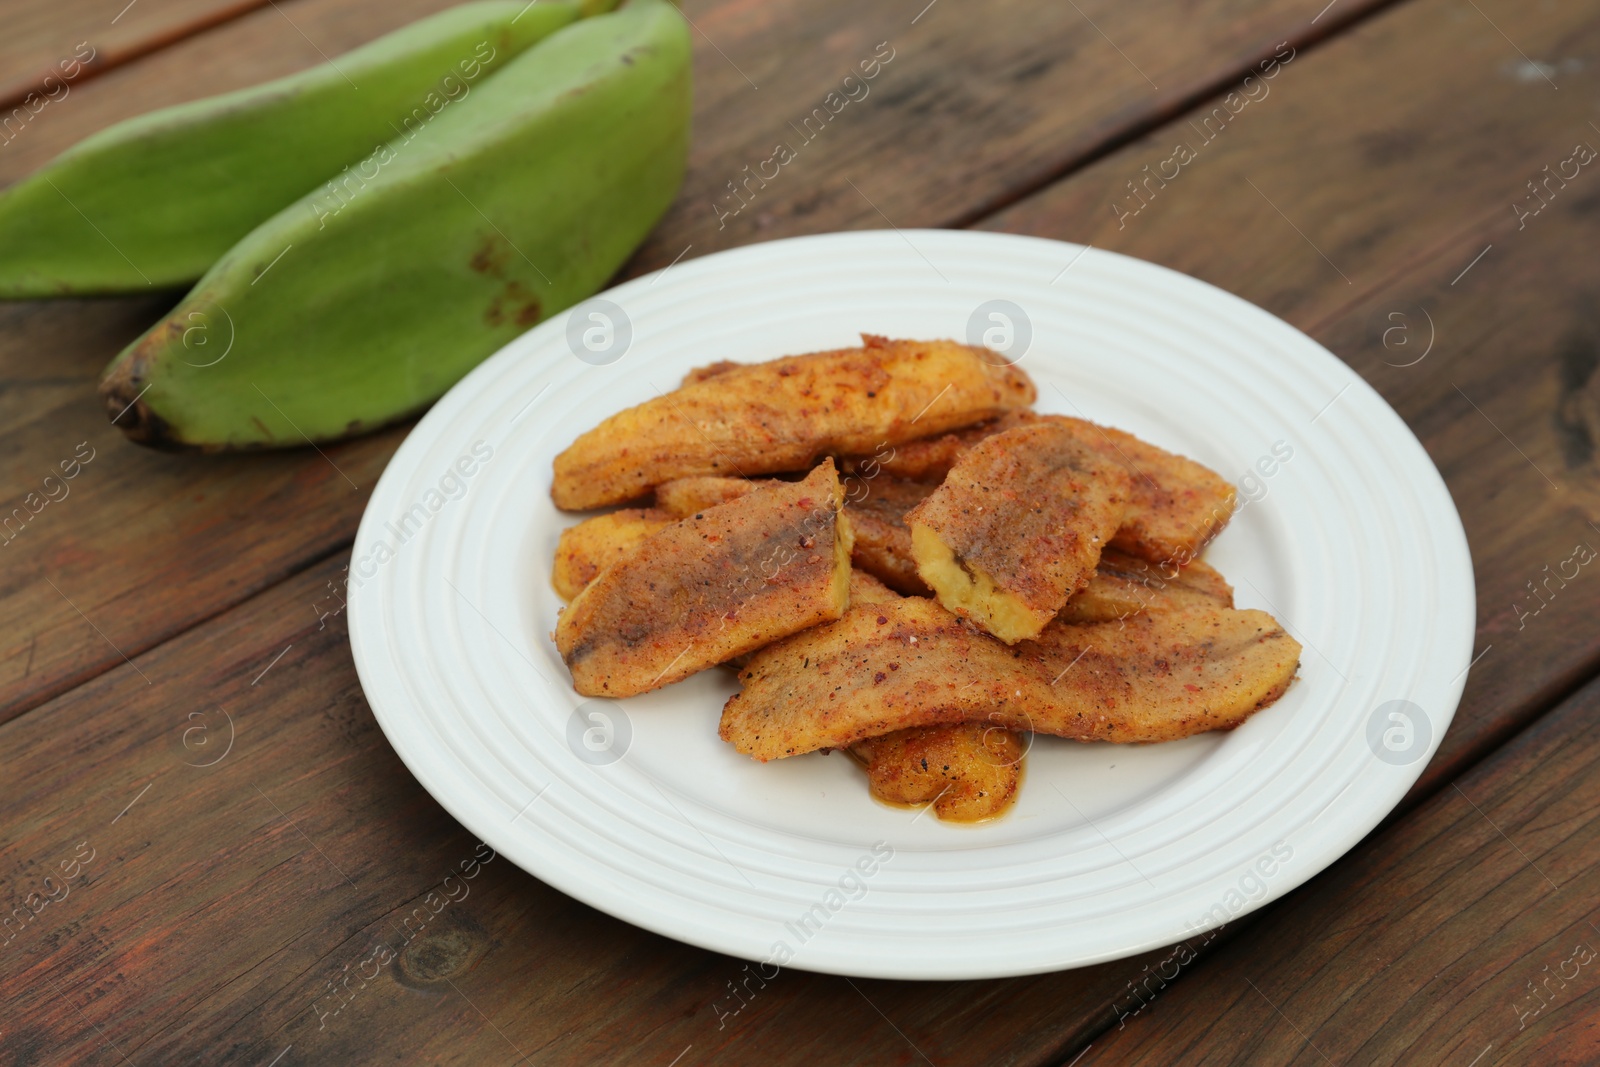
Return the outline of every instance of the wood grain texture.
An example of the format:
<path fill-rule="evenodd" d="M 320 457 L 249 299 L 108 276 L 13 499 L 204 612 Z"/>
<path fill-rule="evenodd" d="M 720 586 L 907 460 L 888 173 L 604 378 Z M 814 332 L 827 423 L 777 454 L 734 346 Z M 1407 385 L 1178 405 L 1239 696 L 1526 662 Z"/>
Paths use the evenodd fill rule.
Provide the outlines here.
<path fill-rule="evenodd" d="M 1590 251 L 1600 231 L 1600 166 L 1590 163 L 1569 183 L 1552 182 L 1548 207 L 1524 219 L 1512 207 L 1541 204 L 1525 184 L 1569 159 L 1580 141 L 1600 150 L 1588 103 L 1600 84 L 1592 67 L 1576 59 L 1600 49 L 1600 18 L 1588 9 L 1524 8 L 1509 3 L 1420 0 L 1364 24 L 1312 56 L 1292 62 L 1206 144 L 1198 119 L 1175 123 L 983 224 L 987 227 L 1070 239 L 1152 260 L 1215 283 L 1278 314 L 1330 347 L 1389 401 L 1417 434 L 1445 477 L 1463 519 L 1475 562 L 1478 599 L 1477 663 L 1455 722 L 1418 788 L 1430 792 L 1600 666 L 1600 568 L 1565 564 L 1580 544 L 1600 550 L 1600 381 L 1595 374 L 1600 328 L 1594 305 L 1600 282 Z M 1127 187 L 1182 143 L 1197 156 L 1142 204 Z M 1423 37 L 1450 49 L 1451 62 L 1427 62 L 1415 50 Z M 1533 69 L 1491 24 L 1490 18 L 1545 66 Z"/>
<path fill-rule="evenodd" d="M 0 49 L 0 108 L 26 103 L 31 114 L 42 96 L 58 104 L 71 96 L 72 87 L 105 71 L 130 62 L 187 37 L 267 4 L 269 0 L 125 0 L 108 4 L 90 0 L 69 0 L 52 4 L 10 4 L 3 16 L 6 29 Z M 15 135 L 20 127 L 8 127 L 5 132 Z M 0 133 L 0 142 L 10 140 Z"/>
<path fill-rule="evenodd" d="M 1236 78 L 1285 42 L 1303 47 L 1383 7 L 1384 0 L 1342 1 L 1314 24 L 1304 5 L 1272 0 L 1171 0 L 1132 6 L 1097 0 L 1071 4 L 1031 4 L 1023 0 L 993 0 L 979 7 L 927 0 L 872 6 L 837 0 L 802 5 L 723 2 L 684 5 L 697 33 L 696 118 L 690 170 L 678 203 L 637 258 L 635 268 L 665 266 L 688 247 L 692 256 L 762 240 L 831 230 L 962 225 L 1025 195 L 1135 132 L 1181 110 Z M 861 64 L 881 53 L 891 55 L 863 85 Z"/>
<path fill-rule="evenodd" d="M 1060 1045 L 1060 1021 L 1098 994 L 1085 971 L 1014 981 L 957 983 L 855 982 L 793 971 L 751 980 L 743 962 L 683 946 L 599 914 L 495 858 L 470 869 L 477 843 L 422 790 L 390 749 L 361 696 L 341 615 L 316 622 L 310 605 L 325 602 L 343 560 L 328 560 L 0 728 L 12 798 L 0 839 L 0 901 L 35 917 L 0 929 L 0 994 L 11 1007 L 0 1045 L 17 1063 L 112 1061 L 264 1064 L 288 1048 L 280 1065 L 382 1061 L 449 1063 L 520 1062 L 517 1052 L 540 1064 L 660 1063 L 782 1063 L 1041 1063 Z"/>
<path fill-rule="evenodd" d="M 39 578 L 47 574 L 114 638 L 158 641 L 341 546 L 393 441 L 350 444 L 329 456 L 364 489 L 355 491 L 315 455 L 220 460 L 216 469 L 124 448 L 131 466 L 100 466 L 118 447 L 108 440 L 74 484 L 74 496 L 33 519 L 86 527 L 58 558 L 39 548 L 9 597 L 8 635 L 27 619 L 56 619 L 58 655 L 79 678 L 118 666 L 0 728 L 18 803 L 0 841 L 0 878 L 21 905 L 83 840 L 99 849 L 85 876 L 5 946 L 0 984 L 20 1023 L 0 1029 L 0 1045 L 27 1063 L 119 1058 L 110 1043 L 141 1064 L 191 1057 L 224 1062 L 293 1064 L 387 1058 L 472 1063 L 528 1056 L 533 1062 L 782 1063 L 1037 1063 L 1068 1060 L 1169 950 L 1082 971 L 988 983 L 859 982 L 784 972 L 729 1018 L 743 963 L 674 944 L 599 915 L 495 860 L 335 1017 L 329 988 L 387 944 L 401 949 L 405 922 L 475 846 L 400 767 L 361 700 L 338 621 L 316 630 L 341 553 L 127 664 L 102 648 L 98 665 L 71 664 L 95 632 Z M 1519 630 L 1490 599 L 1568 556 L 1566 518 L 1582 524 L 1595 484 L 1582 442 L 1593 410 L 1591 215 L 1580 179 L 1520 232 L 1508 205 L 1527 177 L 1565 157 L 1594 87 L 1560 61 L 1594 50 L 1582 12 L 1529 12 L 1478 2 L 1531 55 L 1551 63 L 1564 88 L 1538 100 L 1513 50 L 1466 5 L 1421 0 L 1290 64 L 1171 187 L 1114 239 L 1108 192 L 1171 150 L 1166 130 L 1003 215 L 1001 226 L 1131 250 L 1247 294 L 1329 343 L 1409 417 L 1452 483 L 1479 561 L 1481 645 L 1506 632 L 1476 669 L 1445 760 L 1494 742 L 1595 665 L 1587 572 Z M 55 464 L 79 439 L 96 337 L 130 333 L 155 301 L 15 309 L 19 342 L 0 365 L 47 400 L 44 409 L 7 397 L 20 428 L 2 437 L 7 483 L 25 487 L 36 456 Z M 1542 784 L 1559 824 L 1485 804 L 1470 780 L 1462 788 L 1526 850 L 1550 846 L 1554 880 L 1571 894 L 1586 869 L 1554 842 L 1583 817 Z M 1295 1000 L 1260 986 L 1293 1019 L 1332 1010 L 1330 996 L 1393 959 L 1356 941 Z M 1419 302 L 1435 315 L 1439 346 L 1423 361 L 1382 343 L 1390 311 L 1406 312 L 1414 336 Z M 1360 933 L 1336 867 L 1327 904 L 1289 929 Z M 1486 420 L 1448 404 L 1452 379 L 1562 488 L 1548 489 Z M 184 765 L 213 758 L 196 740 L 221 727 L 213 706 L 235 715 L 238 747 L 212 769 Z M 1293 1034 L 1269 1008 L 1242 1018 L 1221 1004 L 1271 1055 Z M 81 378 L 62 380 L 28 356 L 64 342 Z M 1247 175 L 1352 279 L 1345 282 L 1244 182 Z M 1478 856 L 1479 877 L 1522 889 L 1505 851 Z M 1225 168 L 1223 154 L 1280 104 L 1299 101 Z M 874 223 L 840 213 L 836 196 L 805 217 L 817 229 Z M 108 495 L 92 521 L 68 513 L 91 490 Z M 1185 991 L 1182 979 L 1123 1033 L 1145 1024 Z M 1462 910 L 1460 892 L 1420 900 L 1442 917 Z M 1418 985 L 1422 1003 L 1443 1011 L 1449 988 Z M 1496 247 L 1453 288 L 1448 283 L 1491 240 Z M 1408 883 L 1456 863 L 1444 849 Z M 1527 980 L 1571 951 L 1529 958 Z M 153 573 L 183 585 L 181 598 L 156 591 Z M 1360 1015 L 1333 1016 L 1356 1043 Z M 742 67 L 744 55 L 690 11 Z M 183 488 L 205 498 L 173 516 Z M 293 646 L 254 687 L 249 681 L 292 641 Z M 1373 929 L 1398 909 L 1362 912 Z M 1579 856 L 1593 856 L 1592 842 L 1574 827 Z M 642 262 L 681 250 L 657 243 Z M 1426 981 L 1432 956 L 1405 976 Z M 702 64 L 723 61 L 700 40 Z"/>
<path fill-rule="evenodd" d="M 1489 759 L 1279 905 L 1091 1048 L 1081 1067 L 1116 1064 L 1479 1064 L 1591 1064 L 1600 1059 L 1600 914 L 1593 890 L 1600 865 L 1600 686 L 1592 683 Z"/>
<path fill-rule="evenodd" d="M 118 121 L 160 108 L 257 84 L 306 69 L 453 4 L 453 0 L 399 0 L 381 5 L 363 4 L 355 0 L 297 0 L 266 5 L 215 28 L 189 37 L 139 61 L 109 70 L 82 84 L 75 83 L 65 98 L 43 107 L 27 124 L 26 132 L 0 147 L 0 182 L 9 183 L 36 169 L 78 141 Z M 125 18 L 130 20 L 149 0 L 140 0 Z M 50 19 L 48 8 L 39 17 Z"/>
<path fill-rule="evenodd" d="M 1107 141 L 1149 122 L 1284 41 L 1319 35 L 1380 2 L 1345 3 L 1314 27 L 1290 0 L 1171 0 L 1135 13 L 1107 3 L 1039 9 L 1012 0 L 981 10 L 944 3 L 918 12 L 863 9 L 840 0 L 819 6 L 786 3 L 690 2 L 685 9 L 696 28 L 695 140 L 690 174 L 677 206 L 625 274 L 750 241 L 788 234 L 885 225 L 884 218 L 840 178 L 846 175 L 899 225 L 952 223 L 1020 194 Z M 0 406 L 24 414 L 0 428 L 0 517 L 11 513 L 82 442 L 97 455 L 62 505 L 48 504 L 0 552 L 8 555 L 0 590 L 0 721 L 211 615 L 350 541 L 370 489 L 404 433 L 403 428 L 327 451 L 338 471 L 314 452 L 223 459 L 157 456 L 117 441 L 92 391 L 99 369 L 163 310 L 154 298 L 0 305 Z M 376 8 L 362 0 L 298 0 L 263 9 L 85 84 L 35 117 L 26 135 L 0 151 L 0 181 L 14 180 L 88 134 L 129 115 L 299 70 L 443 6 L 445 0 L 406 0 Z M 709 198 L 772 153 L 772 142 L 824 101 L 887 40 L 892 57 L 760 195 L 759 203 L 720 224 Z M 1118 47 L 1163 88 L 1153 90 Z"/>

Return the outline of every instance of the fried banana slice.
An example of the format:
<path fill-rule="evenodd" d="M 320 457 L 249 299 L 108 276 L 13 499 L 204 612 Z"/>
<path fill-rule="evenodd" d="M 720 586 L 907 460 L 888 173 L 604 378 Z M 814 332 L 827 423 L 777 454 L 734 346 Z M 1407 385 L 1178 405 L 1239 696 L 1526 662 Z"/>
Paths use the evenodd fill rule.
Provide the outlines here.
<path fill-rule="evenodd" d="M 983 439 L 1019 425 L 1044 420 L 1056 422 L 1074 431 L 1083 443 L 1099 450 L 1123 466 L 1133 481 L 1122 523 L 1109 545 L 1152 562 L 1181 567 L 1197 558 L 1207 544 L 1225 527 L 1235 511 L 1236 489 L 1218 474 L 1200 463 L 1150 444 L 1133 435 L 1081 419 L 1019 411 L 965 429 L 900 445 L 876 457 L 847 457 L 840 462 L 849 474 L 878 469 L 897 476 L 936 482 L 942 480 L 965 452 Z"/>
<path fill-rule="evenodd" d="M 720 360 L 703 366 L 691 369 L 685 376 L 681 384 L 686 385 L 692 384 L 706 380 L 743 365 L 735 361 Z"/>
<path fill-rule="evenodd" d="M 552 574 L 552 584 L 563 598 L 570 601 L 604 569 L 629 553 L 650 534 L 664 526 L 702 510 L 727 502 L 766 486 L 780 484 L 776 481 L 708 477 L 677 480 L 657 488 L 657 507 L 623 509 L 588 519 L 563 531 L 558 546 Z"/>
<path fill-rule="evenodd" d="M 583 695 L 620 697 L 647 692 L 821 622 L 838 619 L 848 604 L 851 535 L 842 513 L 842 494 L 834 464 L 828 459 L 800 483 L 780 483 L 671 524 L 647 536 L 633 552 L 600 573 L 561 614 L 554 638 L 577 691 Z"/>
<path fill-rule="evenodd" d="M 910 728 L 856 743 L 848 751 L 866 766 L 872 796 L 890 803 L 916 804 L 934 802 L 935 815 L 942 820 L 975 821 L 997 816 L 1013 803 L 1019 787 L 1023 760 L 1028 746 L 1021 734 L 991 725 L 963 723 Z M 1111 622 L 1127 618 L 1151 607 L 1160 591 L 1172 596 L 1203 597 L 1232 608 L 1232 590 L 1216 571 L 1204 563 L 1195 563 L 1170 579 L 1162 576 L 1150 563 L 1109 550 L 1102 556 L 1094 579 L 1070 601 L 1058 618 L 1071 622 Z"/>
<path fill-rule="evenodd" d="M 995 726 L 960 723 L 911 728 L 858 742 L 848 750 L 865 767 L 872 796 L 889 803 L 918 804 L 933 802 L 936 816 L 942 820 L 973 821 L 993 817 L 1004 811 L 1016 797 L 1026 745 L 1021 735 Z M 871 576 L 857 569 L 851 576 L 851 608 L 899 602 L 902 596 Z"/>
<path fill-rule="evenodd" d="M 686 517 L 706 508 L 728 502 L 761 488 L 780 483 L 771 479 L 746 479 L 734 477 L 701 476 L 678 479 L 657 486 L 655 492 L 656 507 L 678 517 Z"/>
<path fill-rule="evenodd" d="M 866 346 L 791 357 L 723 370 L 611 417 L 581 436 L 555 459 L 552 496 L 558 508 L 578 510 L 628 501 L 676 478 L 708 475 L 753 475 L 807 469 L 817 457 L 830 452 L 863 453 L 1028 407 L 1037 395 L 1028 375 L 983 349 L 947 341 L 896 341 L 868 337 Z"/>
<path fill-rule="evenodd" d="M 849 477 L 844 480 L 846 508 L 855 536 L 853 559 L 855 565 L 878 578 L 891 588 L 906 595 L 928 595 L 930 590 L 918 573 L 912 553 L 911 534 L 904 517 L 932 493 L 935 486 L 881 474 L 877 478 Z"/>
<path fill-rule="evenodd" d="M 968 450 L 933 494 L 905 516 L 918 572 L 946 608 L 973 621 L 1007 644 L 1035 637 L 1076 592 L 1092 578 L 1102 550 L 1120 525 L 1130 486 L 1126 471 L 1057 423 L 1043 420 L 992 435 Z"/>
<path fill-rule="evenodd" d="M 872 456 L 846 456 L 841 459 L 841 467 L 847 474 L 860 474 L 872 479 L 880 472 L 901 478 L 936 484 L 944 479 L 961 455 L 984 438 L 1042 418 L 1030 410 L 1016 410 L 987 421 L 939 435 L 921 438 L 885 449 Z"/>
<path fill-rule="evenodd" d="M 1008 647 L 968 625 L 935 602 L 918 598 L 853 608 L 838 621 L 802 633 L 758 652 L 741 675 L 743 689 L 726 703 L 718 732 L 741 752 L 761 761 L 846 745 L 899 730 L 942 723 L 975 722 L 1087 741 L 1156 742 L 1236 726 L 1283 694 L 1295 676 L 1301 647 L 1269 615 L 1255 610 L 1240 611 L 1209 601 L 1186 604 L 1163 593 L 1153 607 L 1125 619 L 1091 624 L 1052 623 L 1037 640 Z"/>
<path fill-rule="evenodd" d="M 934 486 L 880 474 L 877 478 L 853 477 L 844 480 L 846 511 L 854 535 L 853 564 L 887 583 L 894 590 L 909 595 L 927 595 L 930 591 L 918 575 L 911 551 L 911 537 L 903 516 L 931 493 Z M 678 479 L 656 487 L 656 507 L 677 516 L 685 516 L 778 482 L 709 476 Z"/>
<path fill-rule="evenodd" d="M 552 574 L 552 584 L 562 598 L 571 601 L 605 568 L 631 554 L 647 536 L 678 520 L 676 516 L 659 509 L 626 509 L 593 517 L 563 531 L 558 544 Z"/>
<path fill-rule="evenodd" d="M 1108 548 L 1101 556 L 1095 575 L 1085 588 L 1071 598 L 1057 617 L 1059 621 L 1071 623 L 1114 622 L 1148 610 L 1188 603 L 1209 602 L 1225 608 L 1233 608 L 1233 591 L 1221 574 L 1204 562 L 1196 561 L 1185 567 L 1164 570 L 1151 563 Z"/>
<path fill-rule="evenodd" d="M 902 599 L 901 595 L 870 574 L 860 569 L 852 569 L 850 577 L 850 602 L 852 606 L 896 602 Z"/>
<path fill-rule="evenodd" d="M 563 532 L 552 577 L 553 585 L 563 598 L 570 601 L 607 567 L 630 554 L 653 532 L 684 516 L 652 508 L 648 509 L 627 509 L 589 519 Z M 898 595 L 866 572 L 852 569 L 849 588 L 851 603 L 898 599 Z M 704 479 L 708 481 L 736 482 L 745 488 L 727 497 L 733 500 L 768 483 L 731 479 Z M 735 655 L 722 666 L 742 668 L 747 657 Z M 722 501 L 709 502 L 702 497 L 699 507 L 708 507 Z"/>
<path fill-rule="evenodd" d="M 1122 522 L 1110 545 L 1142 559 L 1171 566 L 1182 566 L 1192 562 L 1229 522 L 1235 510 L 1236 491 L 1233 485 L 1202 464 L 1150 444 L 1129 433 L 1083 420 L 1053 415 L 1049 419 L 1071 429 L 1083 443 L 1098 450 L 1124 467 L 1131 479 L 1131 492 Z"/>
<path fill-rule="evenodd" d="M 884 802 L 902 804 L 933 804 L 938 819 L 953 821 L 976 821 L 998 816 L 1016 799 L 1026 745 L 1020 735 L 1002 728 L 975 723 L 963 723 L 910 728 L 857 743 L 850 752 L 866 765 L 871 795 Z"/>

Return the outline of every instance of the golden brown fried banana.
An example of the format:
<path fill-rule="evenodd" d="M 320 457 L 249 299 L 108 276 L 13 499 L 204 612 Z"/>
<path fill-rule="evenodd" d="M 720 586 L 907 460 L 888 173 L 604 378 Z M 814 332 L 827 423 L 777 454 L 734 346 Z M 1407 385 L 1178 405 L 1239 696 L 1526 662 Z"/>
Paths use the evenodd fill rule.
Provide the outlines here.
<path fill-rule="evenodd" d="M 1217 473 L 1199 463 L 1150 444 L 1130 434 L 1081 419 L 1020 411 L 965 429 L 900 445 L 878 457 L 845 457 L 842 468 L 851 473 L 879 469 L 897 476 L 936 482 L 944 478 L 963 453 L 988 436 L 1030 422 L 1049 420 L 1070 428 L 1086 444 L 1115 459 L 1129 474 L 1133 482 L 1123 522 L 1109 545 L 1152 562 L 1181 567 L 1197 558 L 1206 545 L 1226 526 L 1235 509 L 1236 489 Z"/>
<path fill-rule="evenodd" d="M 961 723 L 914 728 L 858 742 L 849 751 L 865 768 L 871 793 L 884 802 L 910 804 L 933 803 L 936 816 L 942 820 L 975 821 L 1000 815 L 1016 799 L 1026 745 L 1019 734 L 993 726 Z M 588 519 L 563 533 L 554 575 L 556 588 L 567 599 L 573 598 L 608 565 L 634 551 L 650 533 L 676 520 L 660 509 L 629 509 Z M 678 485 L 672 499 L 689 511 L 714 505 L 723 497 L 733 499 L 759 488 L 760 484 L 730 479 L 689 479 L 700 483 L 737 482 L 735 486 L 708 484 Z M 853 606 L 895 602 L 902 597 L 866 571 L 851 570 L 850 601 Z M 1104 579 L 1097 577 L 1080 597 L 1089 596 Z"/>
<path fill-rule="evenodd" d="M 554 587 L 564 599 L 572 600 L 610 564 L 632 553 L 653 532 L 679 520 L 659 509 L 625 509 L 618 512 L 591 518 L 563 532 L 552 577 Z M 852 569 L 849 580 L 850 602 L 854 604 L 897 600 L 901 596 L 865 571 Z M 744 656 L 736 656 L 724 665 L 738 664 L 742 670 Z M 742 485 L 759 488 L 761 484 L 741 481 Z"/>
<path fill-rule="evenodd" d="M 558 507 L 573 511 L 636 499 L 672 479 L 706 475 L 753 475 L 807 469 L 817 456 L 832 452 L 862 453 L 1030 406 L 1037 394 L 1029 377 L 988 350 L 946 341 L 895 341 L 869 337 L 864 347 L 801 355 L 725 370 L 606 419 L 555 458 L 552 496 Z"/>
<path fill-rule="evenodd" d="M 678 519 L 664 510 L 650 509 L 626 509 L 593 517 L 563 531 L 558 544 L 552 575 L 552 583 L 559 595 L 570 602 L 605 568 L 631 554 L 647 536 Z"/>
<path fill-rule="evenodd" d="M 1149 610 L 1183 603 L 1208 602 L 1230 609 L 1233 605 L 1233 591 L 1221 574 L 1204 562 L 1196 561 L 1185 567 L 1163 569 L 1154 564 L 1108 548 L 1101 556 L 1095 575 L 1084 589 L 1072 597 L 1057 616 L 1058 621 L 1073 623 L 1113 622 Z"/>
<path fill-rule="evenodd" d="M 579 693 L 590 696 L 628 696 L 652 690 L 821 622 L 838 619 L 848 604 L 850 530 L 842 514 L 842 494 L 832 460 L 827 460 L 802 482 L 778 484 L 706 510 L 651 533 L 628 557 L 603 570 L 560 616 L 554 639 Z"/>
<path fill-rule="evenodd" d="M 912 552 L 911 534 L 904 517 L 935 490 L 935 486 L 881 474 L 877 478 L 851 477 L 844 479 L 846 508 L 855 536 L 853 561 L 856 566 L 872 574 L 896 591 L 908 595 L 928 595 L 930 591 L 917 572 Z"/>
<path fill-rule="evenodd" d="M 1206 466 L 1148 443 L 1131 434 L 1080 419 L 1052 415 L 1051 420 L 1070 428 L 1084 444 L 1096 448 L 1125 467 L 1132 481 L 1127 510 L 1110 546 L 1140 558 L 1169 566 L 1182 566 L 1196 559 L 1207 544 L 1225 527 L 1233 515 L 1236 496 L 1235 487 Z"/>
<path fill-rule="evenodd" d="M 857 569 L 852 569 L 850 577 L 850 601 L 852 606 L 867 604 L 890 603 L 900 600 L 902 596 L 867 572 Z"/>
<path fill-rule="evenodd" d="M 688 385 L 703 381 L 721 374 L 729 370 L 737 368 L 744 365 L 735 361 L 721 360 L 703 366 L 691 369 L 685 376 L 681 384 Z"/>
<path fill-rule="evenodd" d="M 999 815 L 1015 798 L 1027 745 L 1017 733 L 994 726 L 959 723 L 914 728 L 867 739 L 852 746 L 849 753 L 865 766 L 872 795 L 885 802 L 910 804 L 935 802 L 935 815 L 942 820 L 972 821 Z M 857 569 L 851 576 L 851 608 L 899 602 L 903 597 L 873 577 Z"/>
<path fill-rule="evenodd" d="M 857 743 L 850 751 L 866 765 L 871 795 L 885 802 L 903 804 L 933 804 L 936 816 L 945 821 L 976 821 L 1000 815 L 1016 798 L 1026 746 L 1020 735 L 1001 728 L 974 723 L 958 723 L 906 729 Z"/>
<path fill-rule="evenodd" d="M 939 435 L 921 438 L 881 450 L 873 456 L 846 456 L 841 459 L 841 468 L 847 473 L 873 478 L 882 473 L 915 481 L 940 483 L 963 453 L 986 437 L 1040 419 L 1039 415 L 1029 410 L 1016 410 L 986 421 Z"/>
<path fill-rule="evenodd" d="M 657 486 L 655 492 L 656 507 L 679 517 L 686 517 L 706 508 L 728 502 L 761 488 L 780 483 L 771 479 L 750 479 L 714 476 L 701 476 L 678 479 Z"/>
<path fill-rule="evenodd" d="M 935 602 L 917 598 L 852 608 L 841 620 L 796 635 L 756 653 L 741 676 L 743 689 L 725 704 L 719 734 L 743 753 L 763 761 L 826 748 L 841 747 L 898 730 L 949 722 L 977 722 L 1089 741 L 1154 742 L 1234 727 L 1278 698 L 1293 681 L 1301 646 L 1264 612 L 1234 610 L 1208 600 L 1187 603 L 1163 592 L 1154 607 L 1125 619 L 1089 624 L 1052 623 L 1038 639 L 1009 647 L 974 629 Z"/>
<path fill-rule="evenodd" d="M 846 511 L 854 535 L 853 564 L 879 578 L 895 590 L 908 595 L 927 595 L 930 591 L 918 575 L 912 555 L 910 533 L 903 516 L 934 490 L 933 486 L 881 474 L 876 478 L 852 477 L 844 480 Z M 656 488 L 656 507 L 680 517 L 751 492 L 775 481 L 716 477 L 691 477 L 667 482 Z"/>
<path fill-rule="evenodd" d="M 653 532 L 686 516 L 653 509 L 626 509 L 586 520 L 563 532 L 552 577 L 554 587 L 564 599 L 572 600 L 609 565 L 630 554 Z M 689 513 L 737 498 L 771 483 L 731 479 L 687 479 L 686 482 L 737 482 L 741 489 L 722 500 L 713 500 L 719 487 L 684 487 L 685 495 L 673 497 L 677 504 L 694 504 L 687 509 Z M 851 569 L 849 583 L 850 603 L 874 603 L 899 599 L 900 595 L 864 570 Z M 742 669 L 746 656 L 735 656 L 723 665 Z"/>
<path fill-rule="evenodd" d="M 1076 592 L 1092 578 L 1102 550 L 1120 524 L 1130 487 L 1126 472 L 1100 452 L 1083 444 L 1073 432 L 1051 421 L 1040 421 L 992 435 L 966 451 L 934 493 L 905 516 L 920 577 L 933 589 L 943 605 L 1008 643 L 1035 637 Z"/>

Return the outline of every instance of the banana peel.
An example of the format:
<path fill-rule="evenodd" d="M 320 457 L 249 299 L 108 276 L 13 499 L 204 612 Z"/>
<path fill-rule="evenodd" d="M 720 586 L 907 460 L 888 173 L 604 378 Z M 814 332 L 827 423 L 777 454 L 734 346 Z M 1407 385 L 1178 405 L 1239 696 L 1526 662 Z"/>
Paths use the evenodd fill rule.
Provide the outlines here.
<path fill-rule="evenodd" d="M 462 106 L 447 108 L 414 135 L 394 138 L 352 170 L 364 177 L 338 195 L 316 189 L 255 229 L 222 257 L 175 309 L 114 359 L 99 387 L 109 416 L 132 440 L 163 448 L 209 450 L 302 445 L 354 435 L 414 414 L 512 337 L 601 288 L 644 238 L 675 197 L 686 167 L 691 99 L 691 41 L 682 15 L 664 0 L 633 0 L 616 12 L 576 22 L 509 62 Z"/>
<path fill-rule="evenodd" d="M 524 50 L 595 9 L 615 6 L 599 0 L 479 0 L 427 17 L 320 66 L 263 85 L 170 107 L 116 124 L 90 137 L 0 195 L 0 298 L 25 298 L 115 293 L 192 283 L 235 243 L 263 221 L 404 130 L 430 121 L 435 111 L 463 105 L 487 76 Z"/>

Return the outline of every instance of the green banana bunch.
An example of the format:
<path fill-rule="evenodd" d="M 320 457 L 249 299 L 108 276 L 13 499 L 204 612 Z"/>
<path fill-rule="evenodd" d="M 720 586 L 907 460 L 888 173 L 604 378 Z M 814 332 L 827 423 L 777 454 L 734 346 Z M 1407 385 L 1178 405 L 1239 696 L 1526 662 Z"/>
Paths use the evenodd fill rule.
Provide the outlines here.
<path fill-rule="evenodd" d="M 665 0 L 631 0 L 617 12 L 579 21 L 527 50 L 474 90 L 470 103 L 445 109 L 423 128 L 390 139 L 336 182 L 328 182 L 257 227 L 220 259 L 176 308 L 112 361 L 99 386 L 109 414 L 133 440 L 168 448 L 282 447 L 351 436 L 416 412 L 488 355 L 532 325 L 594 293 L 622 265 L 674 199 L 685 170 L 691 98 L 690 36 L 682 16 Z"/>
<path fill-rule="evenodd" d="M 0 297 L 35 297 L 122 292 L 192 282 L 252 228 L 382 143 L 472 93 L 483 78 L 517 54 L 579 18 L 586 9 L 578 0 L 484 0 L 447 9 L 310 70 L 248 89 L 170 107 L 122 122 L 93 135 L 0 195 Z"/>

